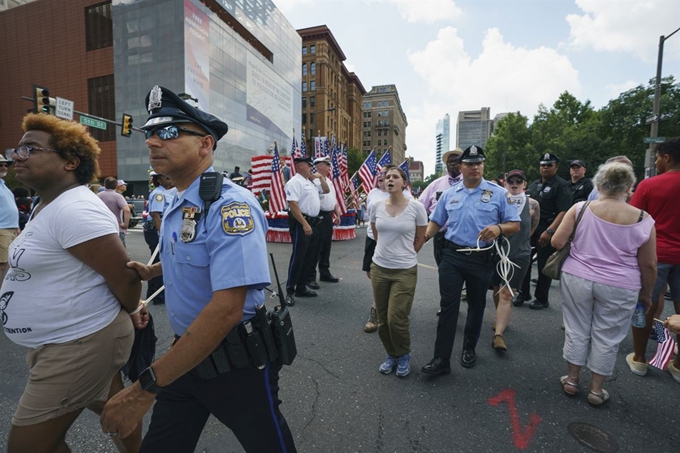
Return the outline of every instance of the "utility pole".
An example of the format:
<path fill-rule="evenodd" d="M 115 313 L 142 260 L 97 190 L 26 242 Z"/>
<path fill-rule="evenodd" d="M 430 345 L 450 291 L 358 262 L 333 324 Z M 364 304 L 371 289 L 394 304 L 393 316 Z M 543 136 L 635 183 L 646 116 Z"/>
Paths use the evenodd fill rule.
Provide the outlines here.
<path fill-rule="evenodd" d="M 650 137 L 651 138 L 649 147 L 646 151 L 645 161 L 646 167 L 645 176 L 648 177 L 656 175 L 655 155 L 652 151 L 653 147 L 654 139 L 658 137 L 658 132 L 660 117 L 660 99 L 662 64 L 663 58 L 664 42 L 680 30 L 680 27 L 667 36 L 661 35 L 659 39 L 659 47 L 657 63 L 657 68 L 655 82 L 655 89 L 653 105 L 653 112 L 650 120 L 651 124 Z"/>

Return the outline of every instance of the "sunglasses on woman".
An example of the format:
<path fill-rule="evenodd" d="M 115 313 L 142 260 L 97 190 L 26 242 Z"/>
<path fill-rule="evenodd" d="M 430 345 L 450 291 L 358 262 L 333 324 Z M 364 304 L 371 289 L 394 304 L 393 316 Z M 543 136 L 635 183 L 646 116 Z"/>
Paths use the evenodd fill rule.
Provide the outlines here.
<path fill-rule="evenodd" d="M 523 180 L 519 179 L 509 179 L 506 181 L 510 184 L 522 184 L 523 182 Z"/>
<path fill-rule="evenodd" d="M 178 138 L 181 131 L 192 135 L 203 136 L 207 135 L 207 134 L 173 125 L 167 125 L 169 126 L 160 127 L 152 129 L 148 129 L 144 131 L 146 139 L 150 139 L 155 133 L 160 140 L 169 140 Z"/>

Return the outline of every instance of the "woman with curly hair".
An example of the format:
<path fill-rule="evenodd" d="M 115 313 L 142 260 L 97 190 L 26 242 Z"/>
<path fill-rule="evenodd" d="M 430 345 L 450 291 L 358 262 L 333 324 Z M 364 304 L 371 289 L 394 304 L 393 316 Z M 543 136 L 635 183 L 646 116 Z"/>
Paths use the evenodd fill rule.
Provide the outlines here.
<path fill-rule="evenodd" d="M 98 175 L 99 146 L 82 125 L 43 114 L 28 114 L 23 121 L 24 134 L 16 148 L 7 150 L 4 155 L 15 164 L 17 181 L 40 192 L 40 201 L 34 208 L 24 230 L 11 244 L 9 250 L 9 270 L 1 288 L 4 331 L 12 341 L 29 349 L 27 361 L 31 373 L 13 418 L 8 441 L 8 452 L 43 452 L 70 451 L 65 441 L 66 431 L 85 408 L 100 414 L 107 399 L 122 388 L 119 371 L 128 359 L 134 338 L 134 326 L 142 328 L 148 314 L 129 316 L 138 308 L 141 283 L 136 271 L 126 268 L 128 256 L 118 236 L 117 221 L 111 212 L 86 186 Z M 120 451 L 136 451 L 141 443 L 141 424 L 135 433 L 125 439 L 113 438 Z M 88 222 L 73 222 L 85 212 Z"/>

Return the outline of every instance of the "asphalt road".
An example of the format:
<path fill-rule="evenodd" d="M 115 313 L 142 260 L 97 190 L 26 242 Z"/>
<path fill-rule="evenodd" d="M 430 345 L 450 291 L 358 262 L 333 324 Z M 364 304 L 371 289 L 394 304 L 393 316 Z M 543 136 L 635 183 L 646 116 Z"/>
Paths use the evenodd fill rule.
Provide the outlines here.
<path fill-rule="evenodd" d="M 563 395 L 558 379 L 567 372 L 562 356 L 563 335 L 557 283 L 551 289 L 551 307 L 537 312 L 524 307 L 514 308 L 511 323 L 505 335 L 509 350 L 501 356 L 490 347 L 494 310 L 490 292 L 481 340 L 477 348 L 477 365 L 465 370 L 458 361 L 465 318 L 465 303 L 462 307 L 450 375 L 431 378 L 420 373 L 420 368 L 431 359 L 436 329 L 438 302 L 437 274 L 430 243 L 419 253 L 418 286 L 411 316 L 412 351 L 411 374 L 403 379 L 377 372 L 385 354 L 376 333 L 367 334 L 362 331 L 371 301 L 370 284 L 361 268 L 365 229 L 358 229 L 356 240 L 333 243 L 331 272 L 342 278 L 340 284 L 321 283 L 320 298 L 299 300 L 291 309 L 299 353 L 294 365 L 283 368 L 281 375 L 281 408 L 291 428 L 299 452 L 588 452 L 592 451 L 649 452 L 680 452 L 680 387 L 667 372 L 654 369 L 644 378 L 631 374 L 624 357 L 632 348 L 630 335 L 622 342 L 614 375 L 605 382 L 612 399 L 599 409 L 588 406 L 584 393 L 573 399 Z M 1 335 L 2 366 L 0 370 L 0 450 L 5 451 L 9 425 L 26 380 L 25 350 Z M 116 452 L 114 446 L 100 430 L 97 416 L 86 411 L 69 431 L 67 441 L 74 452 Z M 243 452 L 230 430 L 211 418 L 200 440 L 196 452 Z M 567 429 L 573 422 L 594 425 L 591 435 L 607 435 L 618 444 L 618 450 L 593 449 L 580 445 Z M 155 319 L 160 353 L 166 351 L 171 337 L 164 306 L 150 306 Z M 149 253 L 139 228 L 128 233 L 128 248 L 134 260 L 147 261 Z M 281 277 L 285 277 L 291 246 L 287 244 L 269 244 Z M 582 388 L 588 388 L 589 372 L 582 373 Z M 653 354 L 655 343 L 650 342 L 649 351 Z M 672 307 L 667 307 L 664 316 L 670 314 Z"/>

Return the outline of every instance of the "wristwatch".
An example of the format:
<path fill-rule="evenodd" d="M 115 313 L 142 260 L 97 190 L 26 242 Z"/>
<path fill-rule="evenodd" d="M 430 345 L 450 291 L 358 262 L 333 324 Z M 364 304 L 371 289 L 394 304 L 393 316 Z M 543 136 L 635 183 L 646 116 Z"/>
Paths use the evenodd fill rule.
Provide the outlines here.
<path fill-rule="evenodd" d="M 148 367 L 139 374 L 138 377 L 139 382 L 142 389 L 153 394 L 157 394 L 160 393 L 163 387 L 156 385 L 156 377 L 154 372 L 152 368 Z"/>
<path fill-rule="evenodd" d="M 555 232 L 550 228 L 548 228 L 545 230 L 548 234 L 553 235 L 554 235 Z"/>

